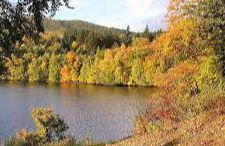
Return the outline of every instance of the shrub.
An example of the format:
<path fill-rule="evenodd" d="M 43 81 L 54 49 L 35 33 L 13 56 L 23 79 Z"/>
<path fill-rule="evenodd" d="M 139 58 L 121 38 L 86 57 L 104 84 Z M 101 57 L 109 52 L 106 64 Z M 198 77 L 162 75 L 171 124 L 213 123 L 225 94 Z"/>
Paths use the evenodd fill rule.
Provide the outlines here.
<path fill-rule="evenodd" d="M 181 121 L 181 116 L 183 112 L 181 108 L 179 106 L 176 100 L 174 100 L 172 96 L 169 95 L 169 93 L 164 92 L 162 93 L 157 93 L 151 97 L 148 101 L 149 105 L 149 107 L 144 114 L 137 118 L 136 123 L 135 131 L 138 135 L 139 134 L 146 132 L 152 132 L 162 130 L 169 129 L 174 125 Z"/>
<path fill-rule="evenodd" d="M 187 118 L 192 117 L 202 112 L 218 109 L 223 109 L 225 105 L 225 96 L 224 91 L 218 88 L 214 88 L 208 87 L 210 88 L 206 88 L 200 92 L 197 96 L 193 97 L 188 96 L 186 97 L 182 96 L 179 101 L 180 105 L 184 111 L 185 114 L 183 116 Z"/>
<path fill-rule="evenodd" d="M 13 138 L 11 139 L 5 142 L 7 143 L 4 145 L 9 146 L 26 146 L 29 144 L 27 142 L 21 139 L 15 138 Z"/>
<path fill-rule="evenodd" d="M 36 130 L 35 134 L 41 138 L 43 142 L 51 142 L 55 140 L 61 140 L 66 137 L 65 136 L 64 134 L 65 132 L 68 128 L 67 124 L 56 114 L 54 114 L 53 110 L 48 108 L 38 108 L 32 110 L 32 119 L 34 120 L 35 124 Z"/>
<path fill-rule="evenodd" d="M 58 145 L 62 143 L 62 145 L 65 144 L 75 144 L 75 141 L 71 139 L 72 140 L 66 140 L 64 133 L 65 133 L 68 128 L 67 124 L 56 114 L 54 114 L 53 110 L 49 108 L 37 108 L 32 110 L 32 120 L 33 118 L 35 124 L 36 130 L 33 134 L 25 129 L 24 129 L 18 132 L 16 137 L 9 140 L 6 143 L 7 146 L 37 146 L 48 145 L 53 144 L 53 143 Z"/>

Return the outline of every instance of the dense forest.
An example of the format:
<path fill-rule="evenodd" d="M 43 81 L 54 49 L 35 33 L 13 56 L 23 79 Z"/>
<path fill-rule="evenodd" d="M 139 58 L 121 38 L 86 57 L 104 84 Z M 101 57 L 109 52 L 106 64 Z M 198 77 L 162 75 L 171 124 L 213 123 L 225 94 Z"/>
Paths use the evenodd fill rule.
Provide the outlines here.
<path fill-rule="evenodd" d="M 158 35 L 163 32 L 161 30 L 156 32 L 152 32 L 151 33 L 147 25 L 144 32 L 138 34 L 130 31 L 129 25 L 126 30 L 122 30 L 103 27 L 88 23 L 77 21 L 60 23 L 60 21 L 49 20 L 45 23 L 47 30 L 46 33 L 40 35 L 38 42 L 28 37 L 24 36 L 21 44 L 15 44 L 15 49 L 3 62 L 3 69 L 5 69 L 2 79 L 18 81 L 43 82 L 47 82 L 80 83 L 114 85 L 135 85 L 146 86 L 153 85 L 150 80 L 146 76 L 142 69 L 141 65 L 145 57 L 146 57 L 152 52 L 147 45 Z M 54 26 L 60 27 L 59 31 L 54 31 L 48 30 L 48 28 L 54 28 Z"/>
<path fill-rule="evenodd" d="M 163 92 L 148 100 L 152 107 L 137 120 L 136 129 L 136 133 L 140 134 L 153 133 L 161 132 L 165 134 L 170 130 L 180 129 L 175 127 L 183 121 L 189 121 L 192 119 L 196 123 L 189 123 L 193 128 L 200 123 L 202 124 L 194 130 L 182 127 L 187 130 L 176 132 L 181 134 L 174 138 L 179 139 L 178 143 L 192 145 L 193 143 L 198 145 L 210 143 L 209 139 L 213 139 L 213 144 L 217 145 L 224 144 L 225 137 L 219 138 L 218 133 L 225 135 L 219 130 L 222 126 L 217 129 L 217 132 L 204 132 L 200 133 L 202 127 L 206 129 L 211 127 L 204 125 L 204 121 L 211 122 L 212 126 L 214 121 L 223 124 L 219 119 L 225 120 L 224 112 L 225 62 L 225 4 L 223 0 L 170 0 L 167 17 L 167 30 L 156 32 L 150 32 L 147 25 L 144 33 L 132 33 L 128 25 L 127 30 L 110 29 L 93 25 L 82 25 L 86 27 L 77 28 L 81 22 L 76 22 L 76 25 L 71 24 L 74 22 L 52 21 L 48 22 L 57 24 L 47 24 L 62 28 L 59 32 L 51 30 L 41 34 L 38 41 L 23 35 L 22 43 L 15 43 L 13 52 L 9 55 L 4 57 L 2 64 L 4 71 L 1 78 L 6 80 L 38 82 L 36 81 L 71 83 L 81 83 L 111 85 L 124 85 L 155 86 L 160 88 Z M 193 130 L 198 137 L 197 141 L 192 141 L 193 137 Z M 159 136 L 152 140 L 162 139 Z M 173 142 L 174 139 L 172 139 L 166 142 Z M 212 115 L 217 118 L 209 118 Z"/>

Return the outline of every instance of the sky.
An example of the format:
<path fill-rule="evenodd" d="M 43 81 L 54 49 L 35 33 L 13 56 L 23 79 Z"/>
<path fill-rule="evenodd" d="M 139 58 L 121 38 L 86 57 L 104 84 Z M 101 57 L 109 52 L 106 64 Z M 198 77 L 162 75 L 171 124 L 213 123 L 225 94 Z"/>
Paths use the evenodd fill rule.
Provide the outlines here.
<path fill-rule="evenodd" d="M 70 0 L 70 5 L 76 9 L 69 9 L 65 7 L 61 7 L 60 9 L 53 18 L 63 20 L 82 20 L 105 26 L 125 29 L 129 24 L 132 31 L 143 31 L 148 23 L 150 30 L 156 30 L 160 28 L 165 28 L 166 25 L 164 21 L 165 15 L 167 10 L 168 0 Z"/>
<path fill-rule="evenodd" d="M 59 10 L 53 18 L 53 19 L 66 20 L 81 20 L 91 22 L 93 23 L 110 27 L 114 27 L 124 29 L 126 29 L 129 24 L 132 31 L 140 32 L 144 30 L 147 24 L 151 30 L 156 30 L 160 28 L 166 28 L 165 19 L 165 15 L 167 10 L 168 0 L 70 0 L 70 5 L 76 9 L 69 9 L 63 6 Z M 9 0 L 12 1 L 17 1 L 15 0 Z"/>

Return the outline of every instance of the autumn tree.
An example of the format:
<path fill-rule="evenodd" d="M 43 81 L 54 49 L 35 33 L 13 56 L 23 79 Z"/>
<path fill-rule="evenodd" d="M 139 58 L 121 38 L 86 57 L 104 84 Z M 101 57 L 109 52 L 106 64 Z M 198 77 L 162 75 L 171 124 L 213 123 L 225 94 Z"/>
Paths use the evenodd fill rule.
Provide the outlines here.
<path fill-rule="evenodd" d="M 33 82 L 35 81 L 37 81 L 35 82 L 40 81 L 41 77 L 40 75 L 41 75 L 40 61 L 39 63 L 38 59 L 34 58 L 33 57 L 32 62 L 28 65 L 28 69 L 27 73 L 28 71 L 29 81 Z"/>
<path fill-rule="evenodd" d="M 87 57 L 83 59 L 82 64 L 81 71 L 80 69 L 79 81 L 83 83 L 87 83 L 88 82 L 88 78 L 90 78 L 90 76 L 91 70 L 94 65 L 94 63 L 93 58 L 89 57 Z"/>
<path fill-rule="evenodd" d="M 14 55 L 12 54 L 10 58 L 7 58 L 5 64 L 7 71 L 8 74 L 7 74 L 6 78 L 9 80 L 17 81 L 21 81 L 26 80 L 26 73 L 25 60 L 21 59 L 23 58 L 18 58 Z"/>
<path fill-rule="evenodd" d="M 60 79 L 60 71 L 61 67 L 60 60 L 60 56 L 53 54 L 52 54 L 49 61 L 49 68 L 48 66 L 49 75 L 48 80 L 51 82 L 58 82 Z"/>
<path fill-rule="evenodd" d="M 143 86 L 147 85 L 146 79 L 145 76 L 145 72 L 143 64 L 143 61 L 139 59 L 135 60 L 134 60 L 131 71 L 131 74 L 129 80 L 129 85 L 136 85 Z"/>
<path fill-rule="evenodd" d="M 79 75 L 80 71 L 81 64 L 79 59 L 74 52 L 71 51 L 69 52 L 65 55 L 65 62 L 62 68 L 61 69 L 60 74 L 61 72 L 61 81 L 66 83 L 67 82 L 78 82 Z"/>
<path fill-rule="evenodd" d="M 220 61 L 219 62 L 222 68 L 223 76 L 225 76 L 225 14 L 224 16 L 225 8 L 225 1 L 223 0 L 199 0 L 197 4 L 196 3 L 192 5 L 192 9 L 190 11 L 192 17 L 201 24 L 201 30 L 200 34 L 205 40 L 205 42 L 202 42 L 210 45 L 213 46 L 216 55 L 219 59 Z"/>
<path fill-rule="evenodd" d="M 190 4 L 196 1 L 199 1 L 197 0 L 170 0 L 169 3 L 168 9 L 167 16 L 168 27 L 172 26 L 178 22 L 181 20 L 179 19 L 183 19 L 183 18 L 188 16 L 187 10 L 191 9 L 190 8 Z"/>

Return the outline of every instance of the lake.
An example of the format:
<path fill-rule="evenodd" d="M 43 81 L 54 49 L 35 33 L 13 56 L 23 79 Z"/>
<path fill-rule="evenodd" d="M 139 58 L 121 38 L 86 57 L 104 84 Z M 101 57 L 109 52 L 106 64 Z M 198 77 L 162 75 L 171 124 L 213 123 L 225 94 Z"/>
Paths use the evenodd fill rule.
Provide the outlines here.
<path fill-rule="evenodd" d="M 36 84 L 10 83 L 2 83 L 1 81 L 0 86 L 0 141 L 4 140 L 16 134 L 16 131 L 26 128 L 30 130 L 34 130 L 34 124 L 29 113 L 33 107 L 50 107 L 64 119 L 70 128 L 67 133 L 75 138 L 79 141 L 83 140 L 88 137 L 91 137 L 96 142 L 104 142 L 118 140 L 128 137 L 133 133 L 134 127 L 134 122 L 136 117 L 147 108 L 146 99 L 153 93 L 153 89 L 149 88 L 127 87 L 109 87 L 85 85 L 58 85 Z"/>

